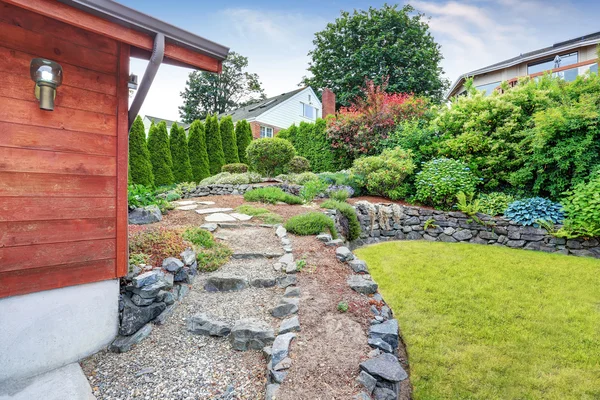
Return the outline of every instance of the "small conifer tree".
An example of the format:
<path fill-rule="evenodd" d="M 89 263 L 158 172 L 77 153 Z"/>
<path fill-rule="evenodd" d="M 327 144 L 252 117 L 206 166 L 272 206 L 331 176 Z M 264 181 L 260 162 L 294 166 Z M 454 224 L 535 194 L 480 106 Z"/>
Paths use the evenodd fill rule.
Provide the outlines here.
<path fill-rule="evenodd" d="M 169 139 L 165 122 L 163 121 L 156 126 L 152 125 L 149 132 L 148 146 L 154 179 L 154 185 L 159 186 L 170 185 L 174 183 L 174 178 L 172 170 L 172 160 L 169 145 Z"/>
<path fill-rule="evenodd" d="M 220 173 L 222 167 L 225 163 L 224 155 L 219 127 L 218 119 L 216 115 L 206 117 L 205 129 L 206 139 L 206 144 L 209 161 L 209 168 L 211 175 L 214 175 Z"/>
<path fill-rule="evenodd" d="M 146 186 L 153 186 L 154 180 L 152 169 L 152 165 L 150 161 L 150 154 L 148 150 L 147 145 L 144 125 L 140 116 L 137 116 L 131 128 L 129 135 L 129 173 L 130 183 L 143 185 Z"/>
<path fill-rule="evenodd" d="M 221 119 L 220 124 L 220 131 L 225 160 L 225 164 L 230 164 L 239 163 L 238 149 L 236 139 L 233 122 L 231 116 L 226 116 Z"/>
<path fill-rule="evenodd" d="M 210 176 L 209 161 L 206 145 L 205 126 L 201 121 L 195 120 L 191 125 L 189 129 L 189 138 L 188 145 L 189 157 L 191 165 L 193 179 L 195 182 L 199 182 L 204 179 Z"/>
<path fill-rule="evenodd" d="M 188 145 L 184 128 L 180 127 L 176 124 L 173 124 L 170 134 L 170 147 L 173 164 L 173 172 L 175 183 L 186 182 L 190 182 L 192 179 L 192 174 L 190 161 L 188 151 Z"/>
<path fill-rule="evenodd" d="M 237 122 L 235 129 L 239 160 L 243 163 L 247 164 L 248 162 L 246 154 L 246 149 L 253 139 L 251 127 L 249 123 L 245 119 Z"/>

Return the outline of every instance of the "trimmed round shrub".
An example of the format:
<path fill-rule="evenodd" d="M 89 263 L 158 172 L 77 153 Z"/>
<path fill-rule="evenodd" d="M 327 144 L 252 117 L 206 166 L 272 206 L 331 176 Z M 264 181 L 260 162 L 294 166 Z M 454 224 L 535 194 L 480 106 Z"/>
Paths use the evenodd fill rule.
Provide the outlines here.
<path fill-rule="evenodd" d="M 457 194 L 461 192 L 468 193 L 474 193 L 478 181 L 466 164 L 456 160 L 445 158 L 438 158 L 425 163 L 422 171 L 417 174 L 415 183 L 416 189 L 415 199 L 421 203 L 433 206 L 445 208 L 449 208 L 454 204 Z"/>
<path fill-rule="evenodd" d="M 319 212 L 311 212 L 291 217 L 285 224 L 286 230 L 292 233 L 305 236 L 308 235 L 316 235 L 328 230 L 333 238 L 337 239 L 337 232 L 333 220 L 324 214 Z"/>
<path fill-rule="evenodd" d="M 228 164 L 224 165 L 221 169 L 222 172 L 237 173 L 244 173 L 248 172 L 248 165 L 247 165 L 243 163 L 231 163 L 233 164 Z"/>
<path fill-rule="evenodd" d="M 563 208 L 561 204 L 553 202 L 549 199 L 538 197 L 534 197 L 512 202 L 506 210 L 504 215 L 512 221 L 525 226 L 539 226 L 539 221 L 544 221 L 554 223 L 561 223 L 564 219 Z"/>
<path fill-rule="evenodd" d="M 600 171 L 593 174 L 589 182 L 576 185 L 572 191 L 568 192 L 564 202 L 564 210 L 568 217 L 569 225 L 575 234 L 589 237 L 600 236 Z"/>
<path fill-rule="evenodd" d="M 350 241 L 360 238 L 361 230 L 360 223 L 357 216 L 355 209 L 351 205 L 347 203 L 342 201 L 332 200 L 328 200 L 321 205 L 321 208 L 334 209 L 340 212 L 348 221 L 348 235 L 346 239 Z"/>
<path fill-rule="evenodd" d="M 289 141 L 277 138 L 265 138 L 254 140 L 247 148 L 247 160 L 252 169 L 264 175 L 271 177 L 283 173 L 286 167 L 295 155 L 295 149 Z"/>
<path fill-rule="evenodd" d="M 493 192 L 488 194 L 480 194 L 478 197 L 481 212 L 491 216 L 503 215 L 507 208 L 509 204 L 515 200 L 514 196 L 501 192 Z"/>
<path fill-rule="evenodd" d="M 298 156 L 294 156 L 296 157 L 293 157 L 288 166 L 288 171 L 291 173 L 301 173 L 305 172 L 310 171 L 310 163 L 308 159 L 304 157 Z"/>

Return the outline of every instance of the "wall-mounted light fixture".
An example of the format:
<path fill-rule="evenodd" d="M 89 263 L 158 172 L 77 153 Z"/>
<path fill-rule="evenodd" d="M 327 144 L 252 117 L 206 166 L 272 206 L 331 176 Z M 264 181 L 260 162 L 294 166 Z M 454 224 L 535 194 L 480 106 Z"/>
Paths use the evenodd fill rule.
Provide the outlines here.
<path fill-rule="evenodd" d="M 54 101 L 56 94 L 56 88 L 62 84 L 63 72 L 61 66 L 56 62 L 41 58 L 36 58 L 31 61 L 30 70 L 31 79 L 35 82 L 34 92 L 36 97 L 40 103 L 40 109 L 50 111 L 54 111 Z"/>

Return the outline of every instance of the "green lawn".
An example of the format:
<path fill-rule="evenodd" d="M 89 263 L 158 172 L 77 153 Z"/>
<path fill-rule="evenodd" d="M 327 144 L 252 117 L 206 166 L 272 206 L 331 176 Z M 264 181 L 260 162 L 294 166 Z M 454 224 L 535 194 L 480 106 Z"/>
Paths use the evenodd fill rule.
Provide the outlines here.
<path fill-rule="evenodd" d="M 382 294 L 395 312 L 408 350 L 415 399 L 600 399 L 600 260 L 574 257 L 490 246 L 407 241 L 382 243 L 357 250 L 355 254 L 366 261 L 373 277 L 378 282 Z"/>

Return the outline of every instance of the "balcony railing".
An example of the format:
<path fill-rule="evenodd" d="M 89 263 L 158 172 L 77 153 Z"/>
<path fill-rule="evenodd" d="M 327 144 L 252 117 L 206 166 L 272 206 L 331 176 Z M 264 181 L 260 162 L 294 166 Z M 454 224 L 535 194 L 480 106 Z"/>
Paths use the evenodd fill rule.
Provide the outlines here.
<path fill-rule="evenodd" d="M 532 74 L 527 76 L 534 79 L 549 73 L 554 77 L 559 77 L 567 81 L 573 81 L 578 77 L 576 76 L 585 75 L 589 71 L 598 74 L 598 60 L 596 59 L 586 61 L 574 64 Z M 510 87 L 517 86 L 518 80 L 523 77 L 516 77 L 518 78 L 513 78 L 507 81 Z M 499 86 L 496 90 L 500 90 Z"/>

